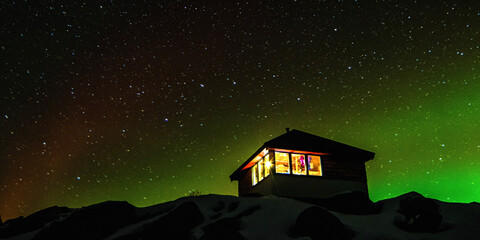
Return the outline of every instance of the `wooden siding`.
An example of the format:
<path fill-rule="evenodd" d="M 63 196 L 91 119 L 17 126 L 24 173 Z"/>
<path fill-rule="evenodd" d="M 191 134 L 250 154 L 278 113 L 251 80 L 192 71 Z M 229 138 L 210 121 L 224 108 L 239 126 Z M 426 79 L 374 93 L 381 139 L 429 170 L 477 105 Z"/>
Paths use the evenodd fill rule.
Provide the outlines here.
<path fill-rule="evenodd" d="M 284 197 L 305 198 L 324 198 L 341 192 L 350 191 L 360 191 L 368 193 L 367 183 L 361 181 L 337 179 L 330 179 L 321 177 L 289 175 L 285 174 L 276 174 L 274 183 L 275 195 Z"/>
<path fill-rule="evenodd" d="M 251 171 L 252 167 L 241 172 L 241 176 L 238 182 L 238 193 L 240 197 L 246 193 L 250 192 L 250 191 L 252 187 L 252 180 Z"/>
<path fill-rule="evenodd" d="M 322 156 L 321 158 L 322 170 L 324 178 L 331 179 L 351 180 L 356 181 L 366 181 L 366 177 L 365 164 L 361 162 L 349 161 L 337 159 L 337 160 L 330 156 Z"/>

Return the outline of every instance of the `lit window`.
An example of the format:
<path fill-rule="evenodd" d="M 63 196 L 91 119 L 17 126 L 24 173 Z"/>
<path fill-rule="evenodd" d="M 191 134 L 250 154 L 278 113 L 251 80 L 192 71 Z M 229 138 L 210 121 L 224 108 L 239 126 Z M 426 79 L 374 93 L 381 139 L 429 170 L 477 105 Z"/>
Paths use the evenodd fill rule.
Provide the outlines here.
<path fill-rule="evenodd" d="M 289 158 L 288 153 L 276 152 L 275 153 L 275 163 L 276 173 L 290 173 L 289 162 Z"/>
<path fill-rule="evenodd" d="M 321 164 L 320 160 L 320 156 L 314 156 L 310 155 L 308 156 L 309 170 L 309 175 L 320 176 L 322 176 Z"/>
<path fill-rule="evenodd" d="M 255 164 L 252 169 L 252 185 L 256 185 L 258 182 L 258 168 L 256 164 Z"/>
<path fill-rule="evenodd" d="M 272 165 L 268 154 L 264 157 L 265 171 L 265 177 L 269 176 L 271 171 Z"/>
<path fill-rule="evenodd" d="M 263 159 L 261 160 L 257 163 L 259 172 L 259 181 L 263 180 L 264 176 L 264 161 Z"/>
<path fill-rule="evenodd" d="M 264 156 L 268 154 L 268 150 L 266 148 L 262 151 L 262 155 L 264 155 Z"/>
<path fill-rule="evenodd" d="M 292 170 L 293 174 L 302 175 L 306 175 L 306 170 L 305 155 L 299 154 L 292 154 Z"/>
<path fill-rule="evenodd" d="M 272 165 L 268 152 L 269 151 L 265 149 L 260 154 L 256 156 L 255 161 L 257 161 L 253 166 L 251 169 L 252 173 L 251 172 L 252 178 L 252 187 L 261 181 L 271 173 L 271 169 Z M 265 154 L 263 157 L 261 156 Z"/>

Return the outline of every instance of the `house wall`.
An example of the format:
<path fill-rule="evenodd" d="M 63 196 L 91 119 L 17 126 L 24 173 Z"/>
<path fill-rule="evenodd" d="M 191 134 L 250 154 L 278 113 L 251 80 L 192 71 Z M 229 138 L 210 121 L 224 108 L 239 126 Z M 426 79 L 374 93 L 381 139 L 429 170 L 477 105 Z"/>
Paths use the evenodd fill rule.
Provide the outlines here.
<path fill-rule="evenodd" d="M 307 176 L 300 176 L 279 174 L 275 174 L 273 183 L 275 191 L 275 195 L 279 196 L 288 197 L 315 198 L 324 198 L 340 192 L 351 191 L 361 191 L 368 194 L 367 182 L 335 179 L 329 179 L 321 177 Z"/>
<path fill-rule="evenodd" d="M 251 186 L 251 187 L 248 192 L 249 193 L 259 193 L 266 196 L 267 195 L 276 195 L 274 187 L 275 187 L 274 183 L 274 179 L 272 174 L 271 174 L 265 178 L 254 186 Z"/>
<path fill-rule="evenodd" d="M 366 181 L 366 177 L 365 164 L 362 162 L 352 161 L 348 161 L 348 159 L 336 159 L 331 156 L 322 156 L 321 158 L 322 170 L 324 178 L 331 179 L 347 180 L 360 181 Z"/>
<path fill-rule="evenodd" d="M 239 190 L 239 196 L 243 196 L 247 193 L 259 193 L 263 195 L 273 195 L 285 197 L 314 198 L 324 198 L 341 192 L 350 191 L 361 191 L 368 194 L 368 190 L 366 182 L 348 180 L 328 179 L 322 177 L 290 175 L 286 174 L 272 174 L 253 187 L 246 188 L 240 192 L 240 187 Z"/>
<path fill-rule="evenodd" d="M 238 182 L 238 193 L 240 197 L 246 193 L 250 192 L 250 191 L 252 187 L 252 182 L 251 169 L 253 168 L 250 168 L 242 172 L 242 175 L 239 181 Z"/>
<path fill-rule="evenodd" d="M 254 186 L 252 186 L 251 168 L 245 171 L 245 175 L 242 176 L 242 180 L 240 182 L 239 180 L 238 188 L 238 192 L 239 196 L 242 196 L 247 193 L 259 193 L 263 195 L 272 195 L 274 194 L 273 190 L 273 186 L 271 174 L 258 183 Z"/>
<path fill-rule="evenodd" d="M 314 197 L 323 198 L 340 192 L 349 191 L 362 191 L 368 194 L 365 166 L 364 162 L 353 161 L 349 161 L 345 157 L 321 156 L 322 172 L 322 176 L 304 176 L 285 174 L 271 174 L 254 186 L 252 184 L 251 168 L 243 171 L 238 184 L 239 197 L 247 193 L 259 193 L 265 195 L 274 195 L 286 197 L 303 197 L 307 198 Z"/>

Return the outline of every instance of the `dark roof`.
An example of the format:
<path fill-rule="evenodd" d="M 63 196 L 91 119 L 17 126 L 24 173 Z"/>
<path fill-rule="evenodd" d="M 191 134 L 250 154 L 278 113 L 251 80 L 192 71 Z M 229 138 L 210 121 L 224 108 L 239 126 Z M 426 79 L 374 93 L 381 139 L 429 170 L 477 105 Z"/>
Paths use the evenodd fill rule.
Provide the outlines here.
<path fill-rule="evenodd" d="M 303 151 L 321 153 L 329 154 L 339 156 L 354 156 L 354 158 L 347 158 L 351 160 L 365 162 L 374 158 L 375 153 L 351 146 L 321 137 L 294 129 L 266 142 L 244 163 L 230 176 L 231 181 L 238 180 L 238 175 L 244 167 L 264 149 L 267 148 L 274 148 L 279 149 Z"/>

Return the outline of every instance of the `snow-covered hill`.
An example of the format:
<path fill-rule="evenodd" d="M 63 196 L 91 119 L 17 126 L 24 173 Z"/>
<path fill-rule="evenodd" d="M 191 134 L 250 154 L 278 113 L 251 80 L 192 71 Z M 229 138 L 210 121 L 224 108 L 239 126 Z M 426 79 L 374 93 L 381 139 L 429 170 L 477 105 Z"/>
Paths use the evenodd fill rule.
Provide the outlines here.
<path fill-rule="evenodd" d="M 94 239 L 117 240 L 144 239 L 276 239 L 295 239 L 299 240 L 316 239 L 455 239 L 480 239 L 480 205 L 476 203 L 467 204 L 457 203 L 448 203 L 426 198 L 414 192 L 375 203 L 359 200 L 358 193 L 346 193 L 316 202 L 324 207 L 291 199 L 272 196 L 258 197 L 242 197 L 214 195 L 181 198 L 174 201 L 143 208 L 137 208 L 125 202 L 105 202 L 78 209 L 55 207 L 45 209 L 24 218 L 12 219 L 0 225 L 0 239 L 18 240 L 29 239 Z"/>

